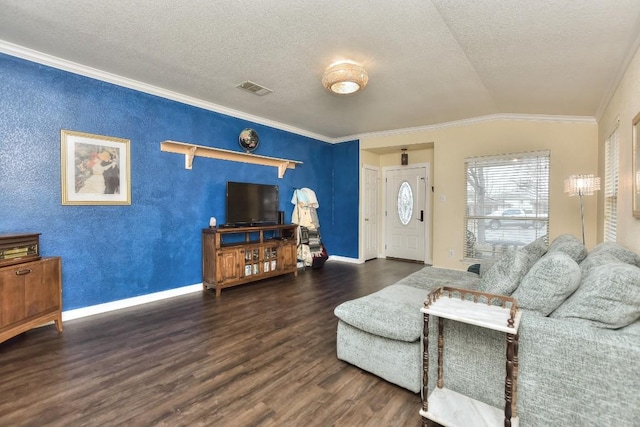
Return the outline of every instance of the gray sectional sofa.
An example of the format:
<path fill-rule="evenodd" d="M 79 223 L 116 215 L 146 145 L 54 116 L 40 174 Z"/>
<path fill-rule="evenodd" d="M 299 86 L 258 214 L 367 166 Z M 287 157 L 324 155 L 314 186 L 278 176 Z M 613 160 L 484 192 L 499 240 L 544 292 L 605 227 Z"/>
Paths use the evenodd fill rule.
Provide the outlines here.
<path fill-rule="evenodd" d="M 488 268 L 481 266 L 480 275 L 470 272 L 427 267 L 373 294 L 340 304 L 334 311 L 337 318 L 337 357 L 417 394 L 422 388 L 422 315 L 419 310 L 430 290 L 440 286 L 453 286 L 512 296 L 517 299 L 523 312 L 519 333 L 519 365 L 517 407 L 521 426 L 640 426 L 640 256 L 614 243 L 602 243 L 588 253 L 581 241 L 570 235 L 561 235 L 548 246 L 542 238 L 518 250 L 509 252 Z M 444 382 L 446 387 L 497 407 L 504 407 L 505 334 L 445 319 Z M 435 387 L 436 370 L 430 369 L 429 388 Z M 430 345 L 430 360 L 437 360 L 437 345 Z M 436 322 L 430 322 L 430 336 L 436 336 Z"/>

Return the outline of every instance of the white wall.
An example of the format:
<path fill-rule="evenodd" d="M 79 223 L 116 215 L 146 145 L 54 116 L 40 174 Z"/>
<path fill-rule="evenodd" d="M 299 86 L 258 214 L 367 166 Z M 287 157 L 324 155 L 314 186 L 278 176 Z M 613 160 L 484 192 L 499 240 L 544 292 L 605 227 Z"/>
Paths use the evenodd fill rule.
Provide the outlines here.
<path fill-rule="evenodd" d="M 632 59 L 623 77 L 599 122 L 599 176 L 604 177 L 604 150 L 605 142 L 609 135 L 618 116 L 620 120 L 619 129 L 619 147 L 620 151 L 619 166 L 619 183 L 617 229 L 617 242 L 626 247 L 640 254 L 640 219 L 632 217 L 632 120 L 640 111 L 640 48 Z M 603 191 L 599 192 L 598 240 L 603 241 Z"/>
<path fill-rule="evenodd" d="M 463 233 L 463 221 L 465 209 L 464 192 L 465 187 L 464 162 L 465 157 L 532 151 L 551 150 L 550 189 L 550 239 L 567 232 L 581 237 L 579 197 L 567 197 L 563 190 L 563 180 L 573 173 L 598 173 L 598 127 L 596 121 L 541 117 L 521 118 L 503 118 L 470 121 L 412 133 L 365 137 L 360 140 L 362 150 L 379 149 L 383 147 L 403 147 L 416 142 L 433 141 L 434 146 L 432 167 L 434 184 L 432 225 L 433 247 L 433 265 L 440 267 L 463 269 L 467 267 L 461 261 L 464 238 Z M 592 247 L 596 244 L 597 230 L 597 197 L 585 197 L 585 222 L 587 246 Z M 454 257 L 449 256 L 449 250 L 454 250 Z"/>

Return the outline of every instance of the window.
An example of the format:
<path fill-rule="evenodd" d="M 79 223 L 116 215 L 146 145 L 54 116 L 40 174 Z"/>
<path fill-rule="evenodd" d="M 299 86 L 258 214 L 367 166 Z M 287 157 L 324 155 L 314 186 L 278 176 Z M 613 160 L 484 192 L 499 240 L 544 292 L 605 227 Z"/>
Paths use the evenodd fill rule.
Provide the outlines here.
<path fill-rule="evenodd" d="M 401 224 L 405 226 L 409 224 L 413 214 L 413 210 L 414 200 L 411 188 L 408 182 L 404 181 L 400 186 L 398 191 L 397 202 L 397 207 L 398 217 Z"/>
<path fill-rule="evenodd" d="M 616 128 L 605 143 L 605 172 L 604 195 L 604 241 L 616 242 L 617 215 L 618 176 L 619 174 L 618 168 L 619 158 L 618 129 Z"/>
<path fill-rule="evenodd" d="M 519 248 L 547 234 L 548 228 L 549 193 L 549 151 L 469 158 L 465 160 L 466 186 L 466 213 L 464 223 L 464 233 L 465 239 L 464 250 L 466 259 L 477 259 L 495 257 L 501 254 L 504 250 Z"/>

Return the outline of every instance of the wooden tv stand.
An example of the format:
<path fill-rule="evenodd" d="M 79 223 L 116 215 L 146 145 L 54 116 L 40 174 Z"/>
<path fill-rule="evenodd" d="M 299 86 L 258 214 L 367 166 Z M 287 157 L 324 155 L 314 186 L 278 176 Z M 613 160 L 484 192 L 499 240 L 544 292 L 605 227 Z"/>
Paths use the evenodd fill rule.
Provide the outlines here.
<path fill-rule="evenodd" d="M 214 288 L 217 297 L 221 295 L 221 289 L 293 272 L 297 276 L 297 224 L 285 224 L 283 225 L 269 225 L 265 226 L 206 228 L 202 230 L 202 257 L 203 291 Z"/>

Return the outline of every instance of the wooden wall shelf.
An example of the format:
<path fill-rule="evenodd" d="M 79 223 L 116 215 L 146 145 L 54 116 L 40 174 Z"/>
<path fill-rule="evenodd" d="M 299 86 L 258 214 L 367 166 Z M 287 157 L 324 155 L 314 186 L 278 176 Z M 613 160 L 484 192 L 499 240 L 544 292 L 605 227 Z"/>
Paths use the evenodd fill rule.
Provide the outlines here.
<path fill-rule="evenodd" d="M 278 177 L 283 178 L 286 169 L 295 169 L 296 165 L 303 163 L 298 161 L 264 156 L 204 146 L 167 140 L 161 143 L 161 151 L 185 155 L 185 169 L 192 169 L 193 160 L 195 156 L 212 158 L 268 166 L 272 166 L 278 168 Z"/>

